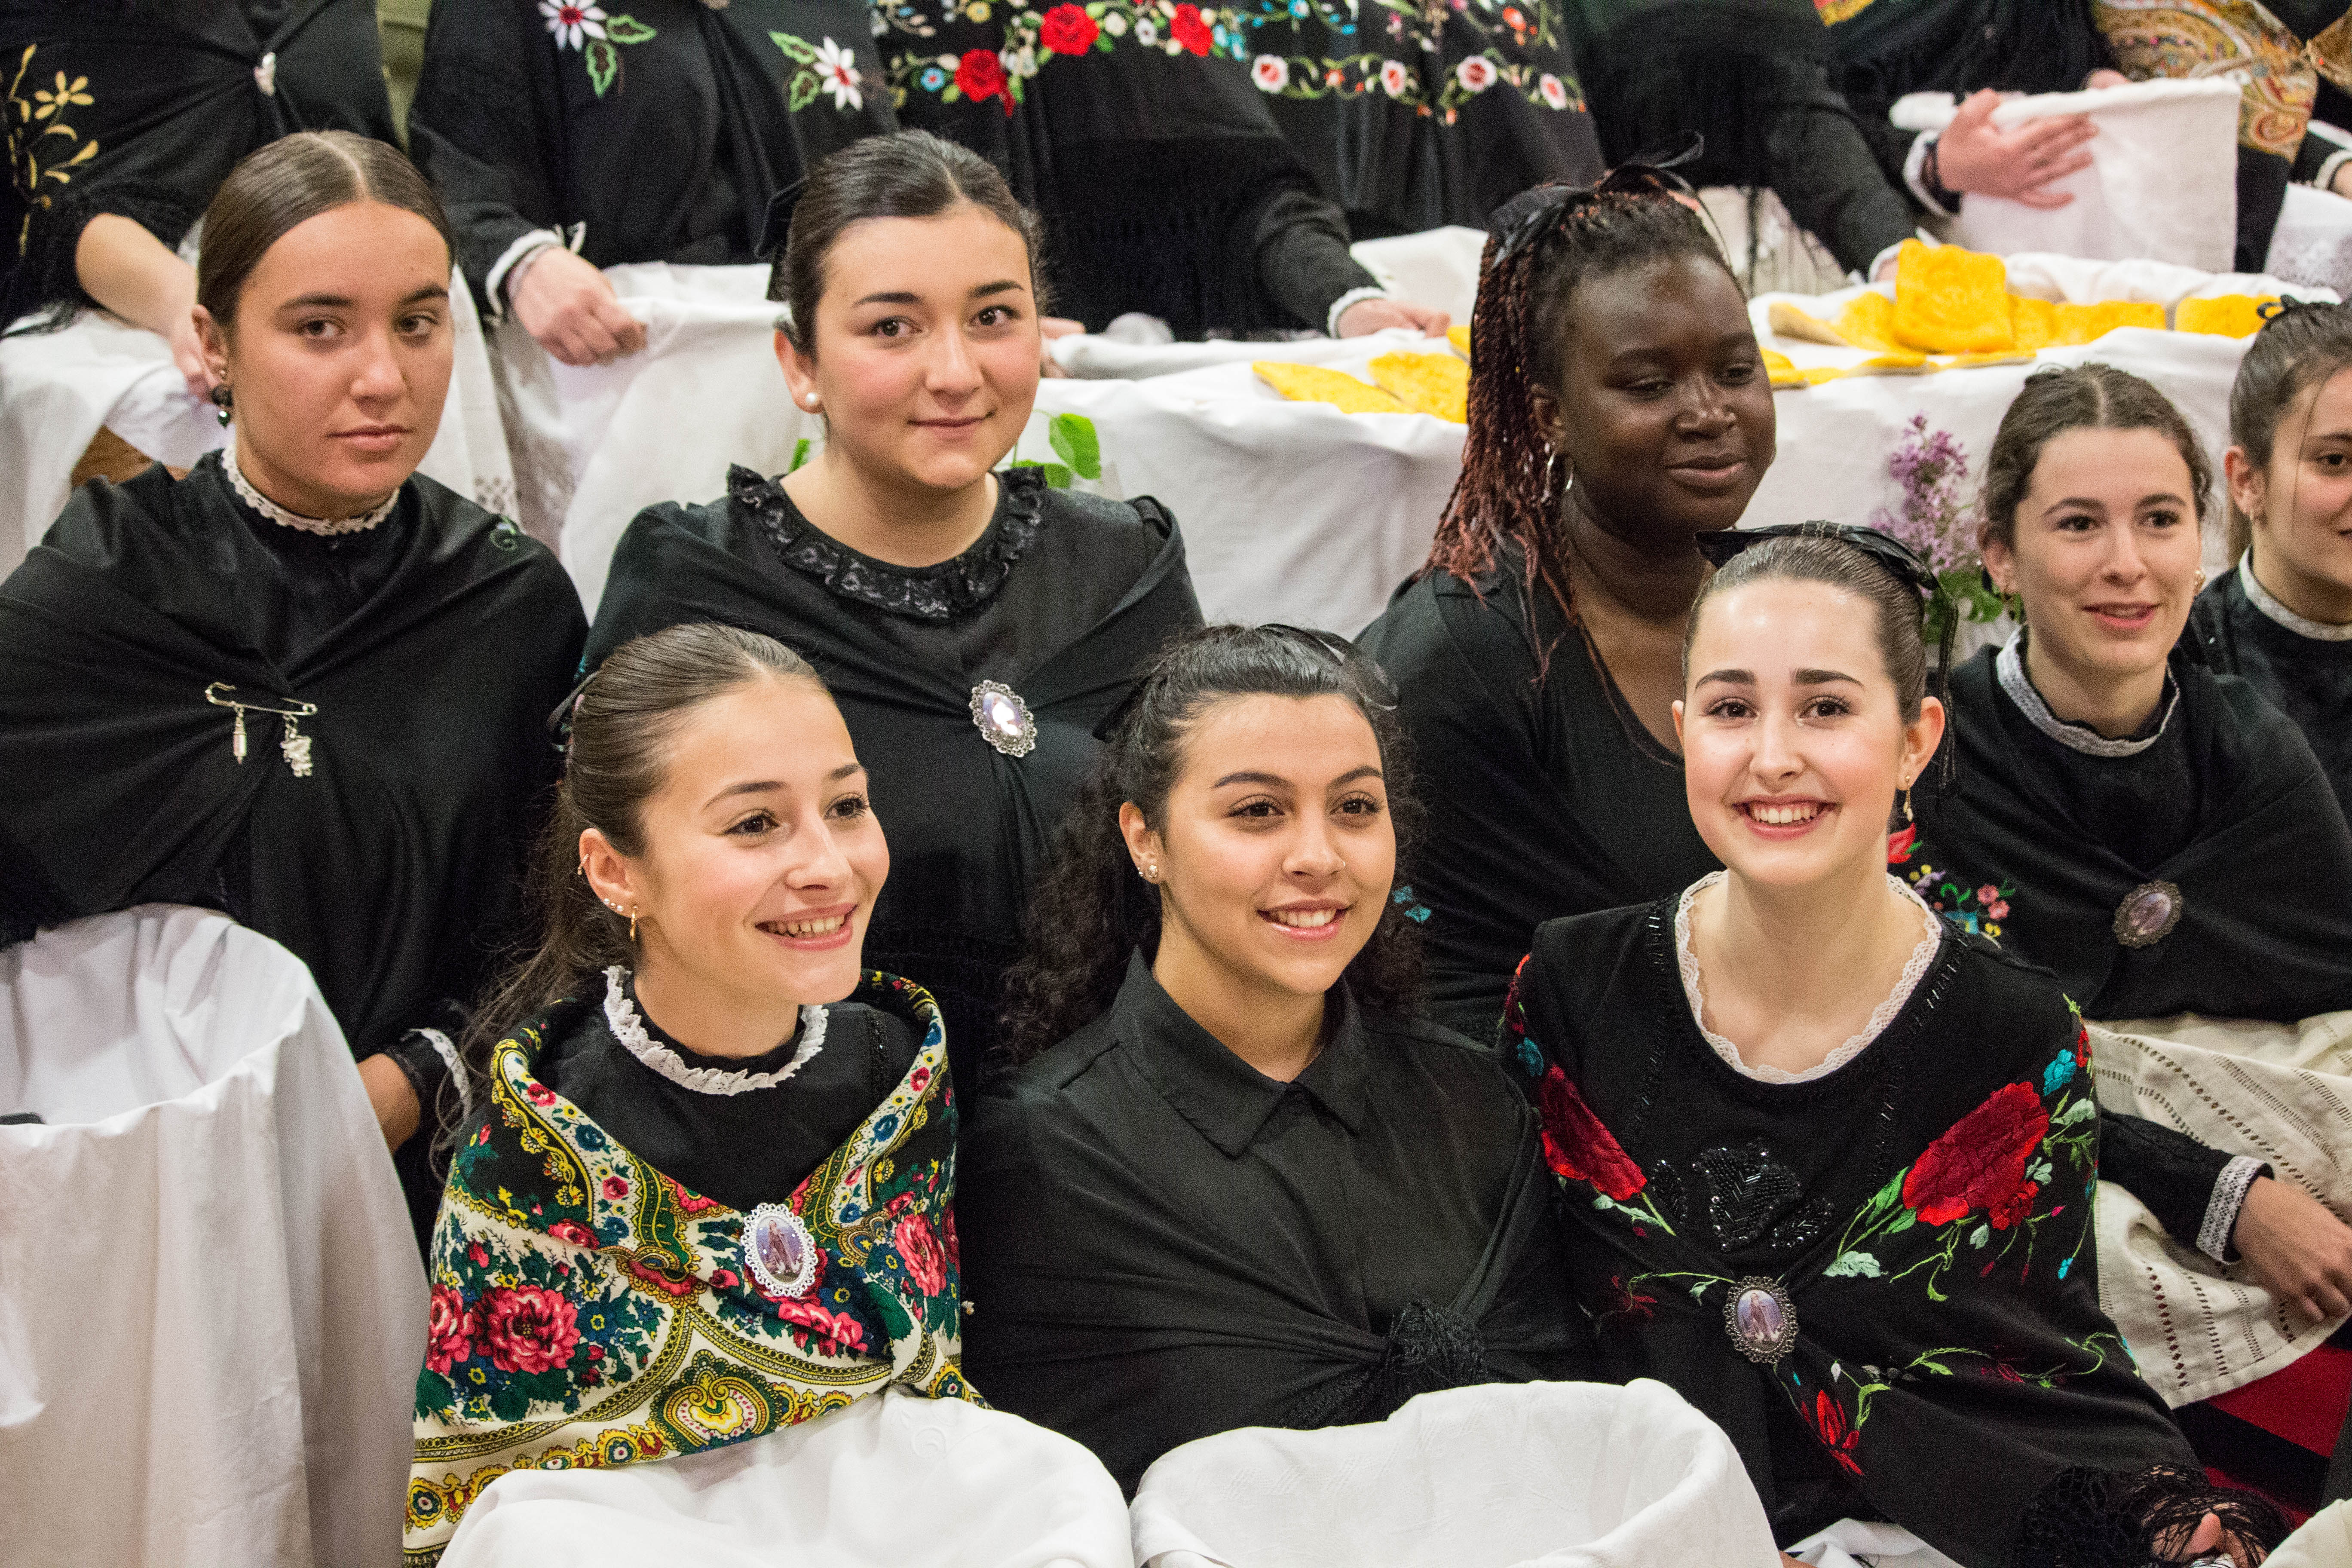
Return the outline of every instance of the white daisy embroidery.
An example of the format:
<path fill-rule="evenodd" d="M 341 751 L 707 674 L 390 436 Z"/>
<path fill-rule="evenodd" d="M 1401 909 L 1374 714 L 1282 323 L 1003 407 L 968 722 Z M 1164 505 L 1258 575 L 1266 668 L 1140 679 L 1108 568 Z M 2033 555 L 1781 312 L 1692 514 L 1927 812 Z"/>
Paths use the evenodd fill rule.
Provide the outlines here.
<path fill-rule="evenodd" d="M 821 41 L 814 64 L 822 89 L 831 93 L 837 110 L 862 109 L 862 91 L 859 74 L 853 53 L 827 37 Z"/>
<path fill-rule="evenodd" d="M 585 38 L 602 39 L 605 37 L 604 26 L 605 15 L 597 5 L 574 3 L 571 0 L 540 0 L 539 9 L 559 47 L 582 49 Z"/>

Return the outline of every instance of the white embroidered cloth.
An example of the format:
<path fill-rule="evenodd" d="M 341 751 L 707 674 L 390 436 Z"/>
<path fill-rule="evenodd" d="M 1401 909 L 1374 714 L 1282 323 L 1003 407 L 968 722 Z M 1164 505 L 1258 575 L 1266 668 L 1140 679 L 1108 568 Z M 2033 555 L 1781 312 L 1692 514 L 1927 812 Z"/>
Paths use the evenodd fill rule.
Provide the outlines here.
<path fill-rule="evenodd" d="M 1303 1431 L 1248 1427 L 1200 1439 L 1164 1454 L 1144 1475 L 1131 1507 L 1134 1562 L 1142 1568 L 1600 1568 L 1706 1564 L 1708 1568 L 1775 1568 L 1779 1561 L 1764 1510 L 1727 1436 L 1664 1384 L 1645 1378 L 1620 1386 L 1571 1383 L 1487 1384 L 1419 1395 L 1382 1423 Z"/>
<path fill-rule="evenodd" d="M 46 1124 L 0 1126 L 0 1490 L 40 1504 L 14 1509 L 0 1559 L 87 1568 L 201 1568 L 264 1563 L 382 1568 L 396 1562 L 427 1287 L 394 1168 L 345 1041 L 304 965 L 277 944 L 211 911 L 153 904 L 60 926 L 0 955 L 0 1110 L 38 1111 Z"/>
<path fill-rule="evenodd" d="M 2182 1016 L 2168 1019 L 2089 1025 L 2098 1100 L 2103 1107 L 2183 1131 L 2213 1145 L 2269 1163 L 2276 1178 L 2299 1185 L 2352 1222 L 2352 1010 L 2284 1025 Z M 2240 1265 L 2224 1267 L 2197 1251 L 2195 1237 L 2169 1237 L 2140 1202 L 2113 1183 L 2101 1183 L 2097 1201 L 2101 1300 L 2131 1347 L 2142 1375 L 2174 1406 L 2210 1398 L 2281 1369 L 2328 1337 L 2344 1319 L 2310 1326 L 2292 1318 Z"/>

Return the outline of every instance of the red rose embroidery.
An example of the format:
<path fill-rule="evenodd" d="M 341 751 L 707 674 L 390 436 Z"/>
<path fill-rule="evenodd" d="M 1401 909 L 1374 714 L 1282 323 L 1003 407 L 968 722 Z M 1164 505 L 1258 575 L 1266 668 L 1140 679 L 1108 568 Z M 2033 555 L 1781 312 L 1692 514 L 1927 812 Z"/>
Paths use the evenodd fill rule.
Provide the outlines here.
<path fill-rule="evenodd" d="M 553 1290 L 527 1286 L 509 1289 L 495 1288 L 485 1296 L 479 1309 L 482 1335 L 494 1364 L 501 1372 L 536 1373 L 568 1364 L 580 1338 L 573 1305 Z"/>
<path fill-rule="evenodd" d="M 1942 1225 L 1975 1211 L 2020 1202 L 2026 1163 L 2047 1132 L 2050 1119 L 2034 1089 L 2021 1082 L 2004 1086 L 1930 1144 L 1906 1175 L 1902 1200 L 1927 1225 Z"/>
<path fill-rule="evenodd" d="M 535 1081 L 525 1083 L 523 1090 L 525 1097 L 533 1104 L 543 1108 L 554 1104 L 558 1098 L 553 1091 Z"/>
<path fill-rule="evenodd" d="M 617 1201 L 626 1197 L 630 1189 L 629 1184 L 625 1178 L 615 1175 L 605 1178 L 602 1184 L 602 1194 L 606 1199 Z"/>
<path fill-rule="evenodd" d="M 1046 11 L 1040 19 L 1040 42 L 1056 54 L 1072 55 L 1083 53 L 1094 45 L 1099 33 L 1099 25 L 1078 5 L 1065 3 Z"/>
<path fill-rule="evenodd" d="M 1001 97 L 1008 118 L 1014 109 L 1008 92 L 1005 74 L 1001 61 L 992 50 L 975 49 L 964 53 L 958 63 L 955 75 L 956 85 L 970 99 L 976 102 L 993 97 Z"/>
<path fill-rule="evenodd" d="M 865 1328 L 852 1316 L 829 1312 L 816 1300 L 814 1291 L 807 1299 L 782 1299 L 773 1303 L 777 1317 L 807 1331 L 814 1337 L 820 1353 L 837 1354 L 866 1350 Z"/>
<path fill-rule="evenodd" d="M 1592 1111 L 1559 1067 L 1551 1067 L 1541 1082 L 1539 1095 L 1543 1148 L 1548 1165 L 1559 1176 L 1588 1183 L 1616 1202 L 1625 1202 L 1646 1186 L 1646 1177 Z"/>
<path fill-rule="evenodd" d="M 1901 864 L 1908 859 L 1915 847 L 1918 835 L 1917 826 L 1914 824 L 1888 837 L 1886 857 L 1889 865 Z"/>
<path fill-rule="evenodd" d="M 2022 1221 L 2031 1214 L 2034 1200 L 2040 1190 L 2037 1183 L 2028 1180 L 2023 1186 L 2009 1197 L 1999 1201 L 1989 1206 L 1988 1220 L 1993 1229 L 2004 1230 Z"/>
<path fill-rule="evenodd" d="M 602 1245 L 594 1232 L 575 1221 L 559 1219 L 549 1226 L 549 1234 L 555 1239 L 585 1248 L 594 1249 Z"/>
<path fill-rule="evenodd" d="M 939 1295 L 946 1289 L 946 1255 L 928 1221 L 920 1214 L 908 1214 L 897 1221 L 892 1237 L 912 1282 L 927 1295 Z"/>
<path fill-rule="evenodd" d="M 960 1241 L 953 1213 L 951 1208 L 944 1213 L 942 1216 L 945 1248 L 950 1264 L 961 1269 Z"/>
<path fill-rule="evenodd" d="M 461 1292 L 453 1288 L 436 1285 L 431 1293 L 426 1366 L 434 1372 L 446 1373 L 454 1363 L 468 1359 L 473 1352 L 473 1336 L 477 1327 L 475 1314 L 469 1310 Z"/>
<path fill-rule="evenodd" d="M 1832 1458 L 1851 1474 L 1860 1478 L 1864 1471 L 1853 1455 L 1858 1442 L 1858 1430 L 1851 1426 L 1843 1410 L 1826 1392 L 1816 1390 L 1811 1424 Z"/>
<path fill-rule="evenodd" d="M 1213 47 L 1213 35 L 1197 5 L 1187 3 L 1177 6 L 1171 22 L 1171 34 L 1177 43 L 1195 56 L 1206 56 Z"/>

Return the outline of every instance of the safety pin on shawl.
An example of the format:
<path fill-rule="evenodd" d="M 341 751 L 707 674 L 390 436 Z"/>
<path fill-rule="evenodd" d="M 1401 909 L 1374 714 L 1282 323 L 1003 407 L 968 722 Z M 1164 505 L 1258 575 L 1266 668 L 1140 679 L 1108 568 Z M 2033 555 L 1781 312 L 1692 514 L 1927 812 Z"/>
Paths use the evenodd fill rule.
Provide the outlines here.
<path fill-rule="evenodd" d="M 241 766 L 247 755 L 247 710 L 278 715 L 285 721 L 280 743 L 281 754 L 294 777 L 311 777 L 313 771 L 311 753 L 312 738 L 299 732 L 298 721 L 316 715 L 319 710 L 315 703 L 288 699 L 289 705 L 275 705 L 266 700 L 246 700 L 232 695 L 239 689 L 229 683 L 216 681 L 206 686 L 204 695 L 209 704 L 233 710 L 232 754 Z"/>

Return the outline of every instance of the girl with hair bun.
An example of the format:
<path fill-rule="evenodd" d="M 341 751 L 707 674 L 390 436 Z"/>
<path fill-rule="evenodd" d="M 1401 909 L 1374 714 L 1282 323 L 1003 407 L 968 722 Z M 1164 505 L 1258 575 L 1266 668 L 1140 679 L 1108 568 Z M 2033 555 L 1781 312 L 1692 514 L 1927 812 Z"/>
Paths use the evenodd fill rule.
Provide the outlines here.
<path fill-rule="evenodd" d="M 793 399 L 827 421 L 819 455 L 783 477 L 734 468 L 721 500 L 648 508 L 620 541 L 586 654 L 591 668 L 628 638 L 686 620 L 722 620 L 786 640 L 823 673 L 875 778 L 872 801 L 898 850 L 900 872 L 873 913 L 876 963 L 922 984 L 940 1000 L 963 1089 L 993 1033 L 1002 974 L 1016 955 L 1022 911 L 1054 829 L 1099 748 L 1092 731 L 1160 646 L 1201 621 L 1174 519 L 1148 497 L 1128 503 L 1051 487 L 1036 467 L 999 468 L 1029 421 L 1041 370 L 1034 225 L 993 169 L 971 152 L 917 132 L 864 141 L 819 165 L 794 205 L 770 294 L 790 307 L 775 342 Z"/>
<path fill-rule="evenodd" d="M 1411 890 L 1395 885 L 1396 851 L 1418 826 L 1385 676 L 1338 637 L 1282 627 L 1218 626 L 1173 645 L 1145 673 L 1074 808 L 1030 914 L 1028 951 L 1011 979 L 1002 1075 L 979 1100 L 958 1170 L 970 1292 L 966 1367 L 991 1403 L 1079 1439 L 1129 1491 L 1160 1454 L 1194 1438 L 1249 1425 L 1310 1426 L 1380 1420 L 1416 1393 L 1472 1383 L 1579 1377 L 1587 1363 L 1580 1325 L 1567 1312 L 1559 1234 L 1530 1111 L 1491 1052 L 1415 1017 L 1419 954 Z"/>
<path fill-rule="evenodd" d="M 438 1193 L 425 1153 L 440 1118 L 457 1114 L 450 1038 L 495 953 L 512 938 L 524 853 L 553 763 L 541 726 L 573 677 L 584 628 L 570 582 L 551 553 L 515 527 L 415 472 L 437 429 L 452 370 L 447 228 L 433 192 L 394 147 L 342 131 L 280 138 L 238 163 L 206 208 L 193 325 L 233 440 L 177 481 L 158 466 L 122 484 L 87 484 L 0 592 L 0 773 L 10 787 L 0 822 L 0 941 L 63 921 L 152 901 L 214 907 L 280 942 L 307 963 L 352 1047 L 423 1235 Z"/>
<path fill-rule="evenodd" d="M 1564 1191 L 1575 1299 L 1593 1318 L 1604 1376 L 1661 1378 L 1715 1419 L 1738 1446 L 1784 1550 L 1842 1519 L 1882 1521 L 1969 1568 L 2189 1563 L 2219 1552 L 2249 1568 L 2284 1530 L 2267 1505 L 2210 1486 L 2100 1307 L 2092 1210 L 2101 1139 L 2079 1018 L 2045 972 L 1942 919 L 1886 868 L 1885 825 L 1899 795 L 1921 781 L 1946 728 L 1919 633 L 1933 574 L 1900 545 L 1870 531 L 1809 524 L 1721 537 L 1722 566 L 1697 595 L 1685 641 L 1685 694 L 1673 705 L 1695 826 L 1725 868 L 1658 901 L 1548 922 L 1537 934 L 1506 1015 L 1505 1049 L 1533 1078 L 1550 1164 Z"/>

